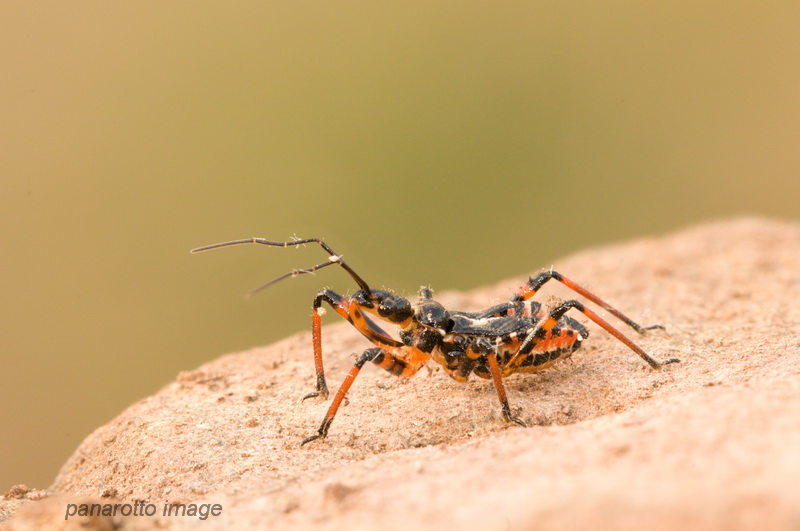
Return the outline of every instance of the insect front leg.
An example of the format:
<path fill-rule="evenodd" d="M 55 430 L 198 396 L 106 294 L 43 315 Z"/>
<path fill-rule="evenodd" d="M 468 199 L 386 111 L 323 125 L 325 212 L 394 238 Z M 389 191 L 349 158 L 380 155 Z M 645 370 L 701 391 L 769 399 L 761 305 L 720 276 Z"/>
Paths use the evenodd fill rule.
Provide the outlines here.
<path fill-rule="evenodd" d="M 317 434 L 303 440 L 301 446 L 314 440 L 326 437 L 330 426 L 346 394 L 365 363 L 369 361 L 397 376 L 408 377 L 414 376 L 430 357 L 429 353 L 425 353 L 414 347 L 405 346 L 401 347 L 371 348 L 364 351 L 359 357 L 353 367 L 344 379 L 331 404 L 321 424 Z"/>
<path fill-rule="evenodd" d="M 377 345 L 395 347 L 402 346 L 402 343 L 392 338 L 378 325 L 361 311 L 366 301 L 382 292 L 375 292 L 362 290 L 355 293 L 351 298 L 344 297 L 329 289 L 325 289 L 318 292 L 314 300 L 312 308 L 312 337 L 315 366 L 317 380 L 316 385 L 316 391 L 305 396 L 302 400 L 309 398 L 320 396 L 327 398 L 329 393 L 327 388 L 322 357 L 321 334 L 321 317 L 325 313 L 322 303 L 327 302 L 340 316 L 344 318 L 368 339 Z"/>
<path fill-rule="evenodd" d="M 327 387 L 324 371 L 321 343 L 321 316 L 325 313 L 322 304 L 323 301 L 328 303 L 334 310 L 344 318 L 349 320 L 349 315 L 347 309 L 347 300 L 335 292 L 329 289 L 325 289 L 316 294 L 312 307 L 312 338 L 316 375 L 316 392 L 310 393 L 303 397 L 303 400 L 314 397 L 321 396 L 326 399 L 329 394 Z"/>

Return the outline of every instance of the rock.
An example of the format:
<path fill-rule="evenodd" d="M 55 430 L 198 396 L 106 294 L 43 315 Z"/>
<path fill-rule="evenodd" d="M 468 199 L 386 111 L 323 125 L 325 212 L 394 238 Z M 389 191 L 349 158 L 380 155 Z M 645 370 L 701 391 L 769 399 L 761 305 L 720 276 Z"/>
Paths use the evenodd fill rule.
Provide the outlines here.
<path fill-rule="evenodd" d="M 584 285 L 640 323 L 661 323 L 667 330 L 625 334 L 658 359 L 677 357 L 682 361 L 655 372 L 623 345 L 591 323 L 589 338 L 571 359 L 538 374 L 512 376 L 504 381 L 514 413 L 532 426 L 526 429 L 504 423 L 492 382 L 476 379 L 460 385 L 435 367 L 403 381 L 369 365 L 362 370 L 330 430 L 329 438 L 300 447 L 300 440 L 315 433 L 329 402 L 299 399 L 315 387 L 310 333 L 299 334 L 271 346 L 225 356 L 186 374 L 91 434 L 64 466 L 45 498 L 33 502 L 22 488 L 0 500 L 0 518 L 17 512 L 8 529 L 38 529 L 42 521 L 52 528 L 179 529 L 374 529 L 438 528 L 525 529 L 780 529 L 800 526 L 800 318 L 800 225 L 759 219 L 743 219 L 702 225 L 676 234 L 585 251 L 556 263 L 556 269 Z M 323 327 L 323 346 L 330 387 L 336 389 L 358 353 L 371 345 L 345 322 Z M 526 279 L 518 278 L 468 294 L 444 293 L 439 300 L 456 309 L 478 309 L 506 299 Z M 155 504 L 156 516 L 66 517 L 67 504 L 135 504 Z M 175 503 L 196 507 L 194 515 L 162 516 Z M 575 299 L 566 288 L 548 285 L 546 293 Z M 207 513 L 216 504 L 221 514 Z"/>

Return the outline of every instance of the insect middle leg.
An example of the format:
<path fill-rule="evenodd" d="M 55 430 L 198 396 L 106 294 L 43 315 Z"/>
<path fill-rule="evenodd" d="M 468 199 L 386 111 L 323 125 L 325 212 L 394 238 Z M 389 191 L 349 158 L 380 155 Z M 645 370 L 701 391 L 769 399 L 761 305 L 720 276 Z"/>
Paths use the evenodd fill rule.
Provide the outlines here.
<path fill-rule="evenodd" d="M 459 356 L 460 361 L 454 371 L 448 371 L 453 378 L 461 382 L 466 382 L 469 375 L 476 368 L 476 363 L 483 367 L 484 363 L 488 369 L 488 375 L 485 367 L 476 372 L 480 377 L 489 378 L 493 381 L 501 406 L 504 420 L 516 423 L 527 428 L 527 424 L 517 417 L 512 416 L 510 407 L 502 379 L 503 373 L 499 366 L 497 353 L 501 343 L 497 340 L 494 345 L 486 338 L 472 338 L 471 342 Z"/>
<path fill-rule="evenodd" d="M 429 360 L 431 354 L 425 353 L 414 347 L 408 346 L 399 347 L 371 348 L 364 351 L 359 357 L 353 367 L 344 379 L 329 408 L 316 435 L 310 436 L 302 441 L 301 446 L 314 440 L 326 437 L 330 426 L 346 394 L 365 363 L 369 361 L 386 370 L 395 376 L 410 377 L 416 374 L 421 367 Z"/>
<path fill-rule="evenodd" d="M 496 352 L 493 350 L 487 354 L 488 364 L 493 381 L 501 404 L 503 417 L 506 421 L 510 421 L 524 427 L 528 427 L 526 423 L 520 419 L 511 415 L 511 411 L 502 380 L 502 375 L 498 365 Z"/>

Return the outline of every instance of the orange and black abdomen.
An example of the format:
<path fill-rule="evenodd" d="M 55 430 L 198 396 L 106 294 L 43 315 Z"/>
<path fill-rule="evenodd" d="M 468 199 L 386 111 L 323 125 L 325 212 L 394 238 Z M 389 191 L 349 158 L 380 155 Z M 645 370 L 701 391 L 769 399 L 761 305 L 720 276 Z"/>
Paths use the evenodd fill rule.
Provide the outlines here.
<path fill-rule="evenodd" d="M 499 365 L 503 377 L 518 372 L 534 372 L 545 369 L 558 360 L 567 358 L 580 347 L 581 343 L 588 335 L 586 328 L 574 319 L 564 316 L 548 331 L 537 327 L 547 318 L 547 314 L 543 312 L 532 316 L 524 316 L 527 326 L 508 333 L 501 333 L 490 337 L 462 335 L 467 326 L 461 326 L 460 334 L 445 338 L 433 353 L 434 360 L 441 364 L 448 374 L 458 381 L 466 381 L 472 372 L 482 378 L 491 378 L 487 355 L 491 351 L 497 348 Z M 497 323 L 492 323 L 494 330 L 511 329 L 515 326 L 510 315 L 497 319 Z"/>
<path fill-rule="evenodd" d="M 503 376 L 507 376 L 516 372 L 533 372 L 540 371 L 549 367 L 559 360 L 568 358 L 581 347 L 581 342 L 589 336 L 589 331 L 576 320 L 569 317 L 561 317 L 553 328 L 544 332 L 542 336 L 535 339 L 529 348 L 524 347 L 514 356 L 514 352 L 504 353 L 502 368 Z"/>
<path fill-rule="evenodd" d="M 515 337 L 504 337 L 500 346 L 498 360 L 503 377 L 519 372 L 523 373 L 540 371 L 546 369 L 559 360 L 568 358 L 581 347 L 581 342 L 589 336 L 588 330 L 576 320 L 569 317 L 562 317 L 553 328 L 544 332 L 542 336 L 533 339 L 531 344 L 524 346 L 525 338 Z M 481 359 L 472 369 L 476 376 L 483 378 L 491 378 L 488 364 L 486 359 Z M 531 326 L 531 333 L 537 327 Z"/>
<path fill-rule="evenodd" d="M 588 337 L 588 330 L 577 321 L 569 317 L 562 317 L 552 329 L 546 332 L 542 338 L 536 340 L 531 350 L 523 355 L 514 356 L 513 351 L 503 355 L 502 373 L 505 376 L 518 372 L 526 373 L 539 371 L 549 367 L 556 361 L 570 357 L 581 345 L 582 341 Z"/>

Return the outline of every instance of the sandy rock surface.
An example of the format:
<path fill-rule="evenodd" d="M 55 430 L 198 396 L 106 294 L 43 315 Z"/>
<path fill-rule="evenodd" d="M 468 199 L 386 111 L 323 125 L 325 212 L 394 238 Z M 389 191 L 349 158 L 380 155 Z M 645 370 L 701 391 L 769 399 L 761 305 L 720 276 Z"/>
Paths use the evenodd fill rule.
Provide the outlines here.
<path fill-rule="evenodd" d="M 709 223 L 670 235 L 586 251 L 556 262 L 554 266 L 641 323 L 661 323 L 666 329 L 628 336 L 657 359 L 678 357 L 682 361 L 654 372 L 631 351 L 590 322 L 590 337 L 573 357 L 542 373 L 510 376 L 505 382 L 513 412 L 530 425 L 527 429 L 504 423 L 492 382 L 475 378 L 463 385 L 452 380 L 432 363 L 412 379 L 398 379 L 368 364 L 358 377 L 327 438 L 299 447 L 300 440 L 315 433 L 330 401 L 299 400 L 314 387 L 310 333 L 299 334 L 270 346 L 228 355 L 182 375 L 155 395 L 137 403 L 87 437 L 46 492 L 16 488 L 0 499 L 0 517 L 10 529 L 287 529 L 455 528 L 460 529 L 800 529 L 800 225 L 756 219 Z M 329 384 L 335 391 L 357 354 L 371 345 L 330 311 L 322 334 Z M 65 517 L 67 504 L 132 504 L 153 503 L 160 515 L 165 503 L 221 505 L 218 516 L 151 516 Z M 453 309 L 479 309 L 507 299 L 526 278 L 517 278 L 467 294 L 443 293 L 437 298 Z M 565 288 L 548 284 L 541 297 L 575 298 Z"/>

